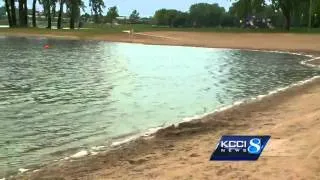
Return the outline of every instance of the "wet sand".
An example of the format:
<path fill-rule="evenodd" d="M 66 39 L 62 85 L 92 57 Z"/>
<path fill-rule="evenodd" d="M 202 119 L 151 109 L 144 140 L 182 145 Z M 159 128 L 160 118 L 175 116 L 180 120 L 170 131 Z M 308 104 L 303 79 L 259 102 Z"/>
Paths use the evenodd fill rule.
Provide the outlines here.
<path fill-rule="evenodd" d="M 54 163 L 35 172 L 26 173 L 16 179 L 300 179 L 320 179 L 320 78 L 312 82 L 277 93 L 261 100 L 245 104 L 186 123 L 182 123 L 177 127 L 169 127 L 160 131 L 152 138 L 141 138 L 110 151 L 98 155 Z M 117 39 L 116 35 L 108 37 L 92 37 L 92 39 L 133 42 L 152 44 L 163 44 L 231 48 L 281 50 L 299 52 L 306 52 L 316 54 L 320 51 L 320 35 L 282 34 L 250 34 L 240 33 L 236 34 L 226 33 L 160 32 L 150 32 L 143 35 L 139 34 L 132 37 L 121 34 Z M 225 134 L 250 135 L 271 135 L 271 139 L 260 159 L 255 162 L 210 162 L 209 159 L 220 137 Z"/>

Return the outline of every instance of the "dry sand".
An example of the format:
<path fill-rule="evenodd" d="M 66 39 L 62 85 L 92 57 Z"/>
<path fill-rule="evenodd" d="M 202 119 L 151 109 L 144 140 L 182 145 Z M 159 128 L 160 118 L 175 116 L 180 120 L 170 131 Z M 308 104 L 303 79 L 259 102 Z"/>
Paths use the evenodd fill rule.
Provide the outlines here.
<path fill-rule="evenodd" d="M 56 163 L 45 167 L 35 173 L 27 173 L 16 179 L 158 179 L 280 179 L 320 179 L 320 79 L 302 86 L 292 88 L 268 97 L 260 101 L 246 104 L 187 123 L 181 124 L 178 128 L 170 127 L 159 132 L 151 139 L 140 139 L 105 153 L 75 160 Z M 143 35 L 140 34 L 130 38 L 127 34 L 91 37 L 93 39 L 158 44 L 185 45 L 212 47 L 262 49 L 273 50 L 281 50 L 309 52 L 316 54 L 320 51 L 320 35 L 280 34 L 251 34 L 241 33 L 237 34 L 223 33 L 166 32 L 150 32 Z M 272 135 L 271 139 L 260 159 L 254 162 L 210 162 L 209 159 L 214 148 L 222 134 L 263 135 Z"/>

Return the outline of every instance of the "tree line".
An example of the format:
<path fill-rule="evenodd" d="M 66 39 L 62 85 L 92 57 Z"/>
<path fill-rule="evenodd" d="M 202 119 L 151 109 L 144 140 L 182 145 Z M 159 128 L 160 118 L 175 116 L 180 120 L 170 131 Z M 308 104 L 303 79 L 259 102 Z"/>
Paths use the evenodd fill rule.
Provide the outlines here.
<path fill-rule="evenodd" d="M 85 8 L 84 2 L 81 0 L 32 0 L 32 10 L 31 14 L 32 18 L 32 27 L 37 27 L 36 14 L 36 7 L 38 2 L 43 7 L 44 13 L 47 19 L 47 28 L 52 28 L 52 17 L 55 17 L 58 12 L 57 28 L 60 29 L 62 28 L 62 17 L 64 10 L 64 6 L 66 6 L 66 11 L 69 18 L 69 27 L 74 30 L 76 21 L 80 18 L 80 10 Z M 9 27 L 28 27 L 28 13 L 27 0 L 18 0 L 18 7 L 16 7 L 15 0 L 4 0 L 5 8 L 8 21 Z M 105 8 L 104 1 L 102 0 L 89 0 L 89 5 L 93 14 L 97 21 L 102 16 L 103 8 Z M 58 5 L 58 11 L 55 10 L 57 9 L 56 5 Z"/>
<path fill-rule="evenodd" d="M 291 26 L 299 26 L 320 27 L 320 0 L 225 0 L 234 2 L 228 11 L 216 4 L 203 3 L 199 3 L 191 5 L 188 11 L 184 12 L 173 9 L 161 9 L 157 10 L 152 18 L 152 23 L 160 26 L 179 27 L 211 27 L 222 26 L 229 27 L 238 26 L 249 17 L 269 18 L 275 26 L 282 26 L 289 31 Z M 32 0 L 31 14 L 32 27 L 37 27 L 36 6 L 38 4 L 42 5 L 47 22 L 47 28 L 52 28 L 52 19 L 57 16 L 57 28 L 62 28 L 62 17 L 66 15 L 69 19 L 69 27 L 74 30 L 76 22 L 82 19 L 87 20 L 92 20 L 96 23 L 112 23 L 115 18 L 119 16 L 117 7 L 115 6 L 108 9 L 106 16 L 102 15 L 105 8 L 104 0 L 89 0 L 89 5 L 91 9 L 91 15 L 87 14 L 79 14 L 85 7 L 83 0 Z M 5 10 L 10 27 L 28 27 L 28 13 L 27 0 L 4 0 L 6 6 L 0 10 Z M 129 17 L 129 23 L 141 23 L 138 11 L 134 10 Z M 4 14 L 0 12 L 1 18 Z"/>
<path fill-rule="evenodd" d="M 270 0 L 272 1 L 264 0 L 233 0 L 232 5 L 227 12 L 222 6 L 221 8 L 218 4 L 200 3 L 191 5 L 188 12 L 184 12 L 172 9 L 161 9 L 155 12 L 154 16 L 154 20 L 157 25 L 160 25 L 174 27 L 206 27 L 225 26 L 230 27 L 235 26 L 239 26 L 240 22 L 245 21 L 245 19 L 252 16 L 271 19 L 272 23 L 278 26 L 282 26 L 286 29 L 289 30 L 291 26 L 302 26 L 319 27 L 320 23 L 320 0 Z"/>
<path fill-rule="evenodd" d="M 115 6 L 109 8 L 105 16 L 102 15 L 105 7 L 103 0 L 89 0 L 89 5 L 91 8 L 91 15 L 87 13 L 80 15 L 80 9 L 84 10 L 85 6 L 83 1 L 79 0 L 33 0 L 32 9 L 28 9 L 26 4 L 22 1 L 18 0 L 19 6 L 19 10 L 15 5 L 15 0 L 5 0 L 5 6 L 0 8 L 0 20 L 5 16 L 8 20 L 9 27 L 27 27 L 29 22 L 28 21 L 28 14 L 32 16 L 32 27 L 37 27 L 37 19 L 43 19 L 38 16 L 37 18 L 36 6 L 38 2 L 43 8 L 42 14 L 44 14 L 47 21 L 47 28 L 52 28 L 52 19 L 57 16 L 57 28 L 62 29 L 63 17 L 69 17 L 69 27 L 74 30 L 76 22 L 84 21 L 85 22 L 92 21 L 97 24 L 104 23 L 113 23 L 116 18 L 119 17 L 118 8 Z M 132 23 L 138 23 L 142 21 L 137 10 L 133 10 L 127 22 Z M 67 9 L 63 10 L 66 5 Z M 58 8 L 58 11 L 55 10 Z M 58 7 L 55 6 L 58 5 Z"/>
<path fill-rule="evenodd" d="M 115 6 L 113 6 L 109 8 L 105 16 L 101 16 L 97 17 L 91 15 L 87 13 L 86 13 L 82 15 L 81 16 L 82 19 L 87 22 L 93 19 L 93 22 L 96 23 L 111 23 L 111 25 L 118 16 L 119 18 L 118 8 Z M 140 15 L 138 11 L 137 10 L 133 10 L 128 18 L 123 16 L 121 20 L 117 20 L 120 21 L 122 21 L 126 23 L 134 24 L 141 23 L 141 20 L 144 18 L 140 18 Z"/>

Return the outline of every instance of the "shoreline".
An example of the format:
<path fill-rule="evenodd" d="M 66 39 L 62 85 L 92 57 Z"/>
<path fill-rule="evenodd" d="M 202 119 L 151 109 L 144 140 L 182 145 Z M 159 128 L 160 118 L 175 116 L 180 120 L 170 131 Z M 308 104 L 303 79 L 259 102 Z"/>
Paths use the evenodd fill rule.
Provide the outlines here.
<path fill-rule="evenodd" d="M 119 163 L 127 162 L 131 165 L 138 166 L 147 162 L 148 163 L 150 157 L 152 160 L 152 155 L 149 157 L 140 159 L 136 159 L 128 152 L 135 151 L 134 155 L 141 157 L 146 154 L 141 149 L 147 149 L 147 152 L 151 152 L 159 148 L 158 142 L 161 148 L 174 148 L 177 142 L 184 141 L 189 137 L 191 138 L 200 134 L 201 135 L 214 131 L 215 133 L 220 132 L 237 130 L 246 131 L 251 125 L 246 122 L 233 122 L 234 121 L 240 121 L 234 117 L 234 113 L 238 113 L 243 114 L 250 113 L 250 110 L 257 108 L 256 105 L 261 106 L 267 109 L 271 108 L 269 103 L 281 104 L 276 98 L 292 98 L 300 94 L 295 91 L 307 90 L 309 88 L 316 87 L 320 84 L 319 76 L 311 82 L 307 81 L 305 84 L 300 84 L 286 88 L 282 88 L 278 91 L 270 93 L 266 96 L 260 97 L 258 96 L 256 100 L 244 101 L 229 108 L 225 108 L 221 111 L 215 111 L 194 119 L 190 119 L 191 121 L 179 123 L 178 127 L 171 126 L 161 129 L 156 133 L 154 134 L 154 138 L 148 137 L 144 137 L 136 139 L 117 148 L 108 152 L 103 152 L 95 156 L 88 156 L 80 159 L 86 162 L 82 162 L 78 159 L 71 160 L 74 162 L 65 162 L 55 163 L 46 167 L 42 168 L 38 171 L 33 173 L 28 172 L 17 178 L 31 179 L 43 177 L 51 177 L 49 178 L 64 177 L 65 179 L 82 178 L 88 178 L 99 179 L 105 175 L 100 176 L 101 171 L 106 171 L 100 169 L 109 169 L 104 167 L 108 167 L 112 169 L 112 165 Z M 302 51 L 295 51 L 296 55 L 300 55 L 307 56 L 304 54 L 296 53 Z M 231 124 L 229 121 L 224 121 L 229 118 L 233 120 Z M 242 49 L 247 50 L 260 51 L 258 50 L 243 48 Z M 310 64 L 310 66 L 316 66 L 320 65 L 316 63 L 314 64 Z M 94 167 L 85 167 L 89 165 L 94 164 Z M 101 161 L 107 161 L 111 159 L 111 162 L 105 162 L 101 163 Z M 198 157 L 198 156 L 191 154 L 190 157 Z M 211 146 L 214 146 L 215 142 L 211 142 Z M 304 62 L 307 63 L 312 59 L 309 59 Z M 114 173 L 106 173 L 112 176 Z M 276 51 L 279 53 L 288 53 L 286 52 L 282 52 Z M 153 148 L 149 149 L 150 144 Z M 172 46 L 177 44 L 168 44 Z M 216 119 L 225 119 L 220 121 Z M 266 51 L 270 52 L 270 50 L 261 50 Z M 218 130 L 220 126 L 222 130 Z M 209 151 L 213 151 L 212 147 Z M 71 175 L 73 174 L 78 174 L 75 176 Z M 140 179 L 142 177 L 140 173 Z M 131 176 L 127 176 L 128 179 Z M 319 57 L 317 57 L 316 62 Z M 96 161 L 98 161 L 98 166 Z"/>

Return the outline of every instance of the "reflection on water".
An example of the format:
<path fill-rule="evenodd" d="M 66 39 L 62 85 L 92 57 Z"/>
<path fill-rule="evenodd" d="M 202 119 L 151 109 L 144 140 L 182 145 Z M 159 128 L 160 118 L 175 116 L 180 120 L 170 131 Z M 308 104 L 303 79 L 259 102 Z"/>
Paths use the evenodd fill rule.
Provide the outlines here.
<path fill-rule="evenodd" d="M 96 145 L 108 144 L 115 138 L 143 131 L 151 127 L 156 127 L 166 123 L 178 122 L 182 118 L 204 113 L 232 102 L 264 93 L 319 74 L 316 70 L 302 66 L 298 63 L 303 57 L 281 54 L 200 48 L 157 46 L 89 41 L 65 41 L 41 39 L 15 38 L 0 38 L 0 137 L 0 176 L 18 168 L 50 161 L 61 157 L 67 154 Z M 52 47 L 48 49 L 42 48 L 46 43 Z"/>

